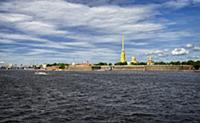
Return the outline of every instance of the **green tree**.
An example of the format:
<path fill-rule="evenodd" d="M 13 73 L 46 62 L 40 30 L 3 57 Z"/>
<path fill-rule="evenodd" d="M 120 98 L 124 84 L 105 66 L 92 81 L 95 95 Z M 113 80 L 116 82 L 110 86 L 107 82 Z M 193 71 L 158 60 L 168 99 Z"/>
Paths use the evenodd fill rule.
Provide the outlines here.
<path fill-rule="evenodd" d="M 155 62 L 155 65 L 165 65 L 168 64 L 162 61 L 160 62 Z"/>
<path fill-rule="evenodd" d="M 171 61 L 170 64 L 175 65 L 181 65 L 181 62 L 179 61 Z"/>
<path fill-rule="evenodd" d="M 96 64 L 94 65 L 107 65 L 107 63 L 105 62 L 100 62 Z"/>
<path fill-rule="evenodd" d="M 119 63 L 115 63 L 115 65 L 127 65 L 127 62 L 123 63 L 121 62 L 117 62 Z"/>
<path fill-rule="evenodd" d="M 193 67 L 195 70 L 199 70 L 200 66 L 200 61 L 195 61 L 197 62 L 193 62 Z"/>
<path fill-rule="evenodd" d="M 138 63 L 134 63 L 132 62 L 129 64 L 134 65 L 138 65 Z"/>
<path fill-rule="evenodd" d="M 112 63 L 109 63 L 109 66 L 112 66 Z"/>
<path fill-rule="evenodd" d="M 65 64 L 64 63 L 60 63 L 59 66 L 60 69 L 65 69 Z"/>
<path fill-rule="evenodd" d="M 146 63 L 144 62 L 139 62 L 138 65 L 146 65 Z"/>

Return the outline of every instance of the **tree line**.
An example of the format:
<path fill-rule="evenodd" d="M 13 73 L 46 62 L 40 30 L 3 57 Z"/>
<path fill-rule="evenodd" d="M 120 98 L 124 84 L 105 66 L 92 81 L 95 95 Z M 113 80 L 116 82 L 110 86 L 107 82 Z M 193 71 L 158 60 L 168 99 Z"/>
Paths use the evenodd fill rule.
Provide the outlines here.
<path fill-rule="evenodd" d="M 186 61 L 176 61 L 166 62 L 162 61 L 158 62 L 154 62 L 155 65 L 192 65 L 194 69 L 198 70 L 200 67 L 200 60 L 196 61 L 190 60 Z M 136 63 L 130 63 L 130 65 L 147 65 L 147 63 L 145 62 L 140 62 Z M 104 65 L 112 65 L 112 63 L 100 62 L 94 65 L 101 65 L 99 66 Z M 124 63 L 118 62 L 113 65 L 128 65 L 128 63 L 126 62 Z"/>
<path fill-rule="evenodd" d="M 165 61 L 154 62 L 155 65 L 192 65 L 194 69 L 198 70 L 200 67 L 200 60 L 196 61 L 190 60 L 186 61 L 178 61 L 164 62 Z M 55 63 L 51 64 L 47 64 L 47 68 L 49 66 L 59 66 L 61 70 L 62 69 L 65 69 L 66 66 L 69 66 L 69 64 L 63 63 Z M 107 65 L 111 66 L 113 65 L 112 63 L 100 62 L 93 65 L 98 66 Z M 137 63 L 129 63 L 132 65 L 146 65 L 146 62 L 139 62 Z M 115 65 L 128 65 L 128 63 L 126 62 L 124 63 L 118 62 L 114 64 Z"/>

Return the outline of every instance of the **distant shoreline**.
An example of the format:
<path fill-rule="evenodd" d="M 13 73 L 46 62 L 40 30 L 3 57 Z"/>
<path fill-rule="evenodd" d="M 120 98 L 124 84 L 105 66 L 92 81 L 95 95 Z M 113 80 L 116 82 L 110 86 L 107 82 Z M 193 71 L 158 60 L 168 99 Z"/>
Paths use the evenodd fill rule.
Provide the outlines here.
<path fill-rule="evenodd" d="M 49 68 L 43 69 L 36 69 L 30 68 L 24 69 L 17 69 L 16 70 L 20 70 L 37 71 L 70 71 L 68 72 L 73 71 L 71 72 L 76 71 L 148 71 L 171 72 L 200 72 L 200 70 L 194 70 L 192 66 L 193 65 L 119 65 L 109 66 L 109 65 L 95 66 L 89 65 L 91 66 L 72 66 L 65 69 L 47 69 Z M 15 70 L 15 69 L 9 69 L 11 70 Z"/>
<path fill-rule="evenodd" d="M 70 72 L 68 73 L 73 72 L 99 72 L 97 73 L 106 72 L 162 72 L 160 73 L 165 72 L 186 72 L 190 73 L 191 72 L 196 73 L 200 73 L 200 70 L 192 70 L 178 71 L 158 71 L 156 70 L 152 71 L 154 70 L 150 71 L 144 71 L 136 70 L 138 71 L 134 70 L 125 70 L 111 71 L 98 71 L 94 70 L 88 71 L 80 71 L 82 70 L 78 71 L 79 70 L 75 71 L 71 71 L 65 70 L 60 71 L 48 70 L 30 70 L 16 69 L 11 69 L 7 70 L 3 69 L 0 69 L 0 71 L 26 71 L 39 72 L 37 71 L 41 72 L 39 71 L 46 72 Z"/>

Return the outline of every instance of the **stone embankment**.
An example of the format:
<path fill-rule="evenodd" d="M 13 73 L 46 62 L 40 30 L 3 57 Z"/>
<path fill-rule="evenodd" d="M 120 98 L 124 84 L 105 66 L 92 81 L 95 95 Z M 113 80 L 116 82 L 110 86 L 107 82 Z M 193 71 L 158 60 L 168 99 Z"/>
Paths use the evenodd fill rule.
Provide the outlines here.
<path fill-rule="evenodd" d="M 110 66 L 106 65 L 102 66 L 97 66 L 89 64 L 79 64 L 75 65 L 70 65 L 65 68 L 64 71 L 112 71 L 110 70 L 115 71 L 193 71 L 192 66 L 193 65 L 118 65 Z M 47 71 L 48 70 L 52 70 L 57 71 L 62 70 L 58 68 L 60 67 L 51 66 L 53 67 L 48 67 Z"/>
<path fill-rule="evenodd" d="M 111 67 L 109 66 L 104 66 L 99 69 L 104 70 L 122 71 L 126 70 L 135 71 L 192 71 L 192 65 L 130 65 L 124 66 L 116 65 Z"/>

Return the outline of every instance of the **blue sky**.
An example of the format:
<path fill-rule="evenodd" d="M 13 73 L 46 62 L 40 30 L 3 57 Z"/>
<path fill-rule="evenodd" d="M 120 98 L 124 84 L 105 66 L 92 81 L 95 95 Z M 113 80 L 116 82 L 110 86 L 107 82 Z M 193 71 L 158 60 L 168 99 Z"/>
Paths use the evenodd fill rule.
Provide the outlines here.
<path fill-rule="evenodd" d="M 132 56 L 134 56 L 140 61 L 146 61 L 147 56 L 152 56 L 155 61 L 190 60 L 188 59 L 199 60 L 200 58 L 200 0 L 30 0 L 0 0 L 0 63 L 27 64 L 49 63 L 60 62 L 70 63 L 74 61 L 78 63 L 89 61 L 92 63 L 96 63 L 102 61 L 115 63 L 119 61 L 121 49 L 121 42 L 122 34 L 125 34 L 125 49 L 127 57 L 127 61 L 130 61 Z"/>

